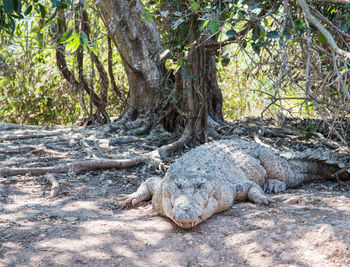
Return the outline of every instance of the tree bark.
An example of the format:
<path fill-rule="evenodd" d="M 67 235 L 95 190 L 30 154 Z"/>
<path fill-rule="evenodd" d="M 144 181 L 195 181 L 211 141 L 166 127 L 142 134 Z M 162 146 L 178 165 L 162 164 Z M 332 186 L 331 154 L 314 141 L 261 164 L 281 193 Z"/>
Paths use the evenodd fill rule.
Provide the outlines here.
<path fill-rule="evenodd" d="M 122 59 L 128 79 L 129 87 L 129 91 L 126 110 L 121 119 L 127 128 L 132 129 L 130 133 L 137 134 L 141 134 L 146 133 L 154 122 L 160 110 L 160 105 L 164 97 L 162 90 L 162 78 L 166 75 L 158 59 L 162 48 L 162 42 L 157 28 L 153 20 L 147 21 L 142 19 L 142 14 L 144 13 L 143 4 L 139 1 L 102 0 L 97 2 L 97 6 L 99 7 L 106 26 L 110 33 L 112 40 L 116 46 Z M 134 120 L 134 124 L 129 122 Z"/>
<path fill-rule="evenodd" d="M 223 123 L 225 122 L 223 116 L 222 110 L 223 100 L 221 90 L 218 84 L 217 79 L 215 54 L 216 53 L 212 52 L 206 55 L 207 59 L 206 58 L 207 66 L 207 74 L 204 81 L 207 85 L 207 89 L 208 91 L 207 95 L 208 109 L 208 113 L 210 118 L 219 123 Z"/>
<path fill-rule="evenodd" d="M 162 156 L 171 153 L 188 142 L 203 143 L 208 140 L 208 114 L 215 122 L 224 122 L 222 115 L 222 97 L 220 89 L 217 83 L 215 60 L 215 54 L 206 52 L 205 42 L 190 49 L 186 65 L 175 74 L 175 83 L 172 87 L 168 81 L 169 77 L 164 65 L 159 58 L 160 53 L 164 49 L 160 35 L 155 23 L 152 19 L 148 21 L 142 19 L 142 15 L 145 11 L 141 2 L 136 0 L 127 1 L 115 0 L 101 0 L 96 3 L 100 10 L 105 24 L 109 31 L 109 35 L 119 51 L 127 74 L 129 85 L 129 91 L 126 110 L 116 124 L 114 130 L 124 132 L 130 135 L 145 134 L 160 124 L 164 129 L 173 132 L 183 131 L 181 137 L 173 143 L 160 148 L 158 152 Z M 201 36 L 198 20 L 194 14 L 189 43 L 196 43 Z"/>

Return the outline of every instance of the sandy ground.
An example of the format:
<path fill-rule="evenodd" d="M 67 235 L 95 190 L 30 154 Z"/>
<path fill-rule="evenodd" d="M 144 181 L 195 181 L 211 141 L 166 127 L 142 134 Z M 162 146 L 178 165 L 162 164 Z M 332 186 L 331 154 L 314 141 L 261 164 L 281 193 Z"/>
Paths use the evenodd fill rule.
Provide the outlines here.
<path fill-rule="evenodd" d="M 273 196 L 277 203 L 269 207 L 245 202 L 236 204 L 230 209 L 214 216 L 191 230 L 183 230 L 166 218 L 161 217 L 154 213 L 149 203 L 131 209 L 121 210 L 115 206 L 115 196 L 121 193 L 133 192 L 141 182 L 155 171 L 143 165 L 131 168 L 119 170 L 96 171 L 80 174 L 71 173 L 54 175 L 60 184 L 58 195 L 53 199 L 46 198 L 50 188 L 46 186 L 45 177 L 26 175 L 0 178 L 0 266 L 256 266 L 350 266 L 350 181 L 339 188 L 336 182 L 320 182 L 303 185 L 298 188 Z M 89 157 L 89 151 L 98 154 L 102 151 L 94 151 L 92 132 L 58 130 L 57 135 L 32 139 L 10 140 L 9 136 L 23 135 L 23 129 L 8 129 L 0 131 L 0 166 L 44 166 L 70 158 L 80 157 L 85 153 Z M 55 143 L 63 145 L 60 152 L 74 151 L 63 159 L 51 159 L 43 149 L 41 153 L 32 153 L 34 148 L 41 144 L 48 148 L 53 149 L 52 141 L 56 138 Z M 145 147 L 125 145 L 108 149 L 109 156 L 121 156 L 140 151 Z M 37 129 L 27 129 L 25 134 L 34 134 Z M 53 132 L 47 129 L 46 134 Z"/>

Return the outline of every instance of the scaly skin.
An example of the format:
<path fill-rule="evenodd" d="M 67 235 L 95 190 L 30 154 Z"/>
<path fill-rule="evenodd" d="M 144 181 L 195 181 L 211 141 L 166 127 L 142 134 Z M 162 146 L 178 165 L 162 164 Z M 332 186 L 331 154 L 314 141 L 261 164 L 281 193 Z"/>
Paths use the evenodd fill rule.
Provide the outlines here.
<path fill-rule="evenodd" d="M 119 197 L 117 205 L 124 207 L 129 205 L 133 206 L 143 201 L 152 199 L 153 208 L 161 215 L 168 217 L 182 228 L 191 228 L 215 214 L 231 207 L 235 201 L 249 200 L 254 203 L 269 205 L 273 201 L 268 197 L 264 195 L 262 188 L 269 193 L 275 193 L 283 191 L 286 187 L 294 187 L 306 180 L 310 179 L 310 175 L 314 176 L 325 171 L 320 169 L 321 164 L 307 159 L 288 159 L 277 155 L 270 150 L 253 142 L 241 140 L 226 140 L 204 144 L 188 152 L 171 165 L 164 178 L 152 177 L 143 182 L 135 193 Z"/>

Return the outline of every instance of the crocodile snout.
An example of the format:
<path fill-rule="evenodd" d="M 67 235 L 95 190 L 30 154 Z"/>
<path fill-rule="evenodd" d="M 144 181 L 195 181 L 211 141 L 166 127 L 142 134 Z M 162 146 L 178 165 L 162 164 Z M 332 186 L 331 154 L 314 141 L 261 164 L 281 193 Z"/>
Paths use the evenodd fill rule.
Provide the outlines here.
<path fill-rule="evenodd" d="M 197 208 L 190 206 L 181 206 L 183 207 L 176 206 L 174 212 L 174 220 L 176 224 L 183 228 L 191 228 L 193 227 L 202 221 L 200 216 L 198 212 L 198 208 Z"/>

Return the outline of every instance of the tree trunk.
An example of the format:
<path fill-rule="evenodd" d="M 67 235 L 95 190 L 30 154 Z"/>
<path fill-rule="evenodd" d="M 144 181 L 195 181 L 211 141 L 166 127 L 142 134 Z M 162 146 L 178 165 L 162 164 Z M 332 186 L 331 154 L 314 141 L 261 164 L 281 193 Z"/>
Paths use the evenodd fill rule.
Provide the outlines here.
<path fill-rule="evenodd" d="M 120 119 L 120 123 L 129 134 L 145 134 L 155 122 L 160 111 L 160 106 L 164 97 L 162 90 L 163 79 L 165 72 L 162 68 L 158 59 L 162 48 L 162 44 L 158 30 L 153 20 L 147 21 L 141 19 L 144 12 L 143 5 L 140 1 L 103 0 L 97 2 L 111 37 L 118 50 L 123 62 L 128 79 L 129 87 L 129 91 L 126 111 Z"/>
<path fill-rule="evenodd" d="M 219 86 L 217 81 L 216 66 L 215 54 L 216 53 L 212 52 L 208 54 L 207 55 L 207 60 L 206 58 L 207 66 L 207 74 L 204 81 L 207 85 L 208 90 L 207 97 L 208 107 L 208 111 L 209 117 L 218 123 L 223 123 L 225 122 L 223 118 L 222 110 L 223 100 L 221 90 Z"/>
<path fill-rule="evenodd" d="M 164 66 L 159 59 L 159 55 L 163 48 L 159 32 L 153 20 L 146 21 L 141 18 L 144 11 L 141 1 L 102 0 L 98 2 L 105 24 L 110 31 L 110 35 L 120 54 L 127 74 L 129 85 L 129 92 L 126 111 L 117 122 L 116 131 L 124 129 L 126 134 L 145 134 L 161 123 L 165 129 L 174 132 L 182 129 L 183 133 L 180 139 L 169 145 L 162 147 L 158 152 L 162 155 L 168 154 L 184 144 L 189 142 L 202 143 L 208 141 L 208 113 L 215 122 L 223 122 L 222 113 L 222 96 L 216 78 L 215 54 L 206 52 L 204 43 L 192 48 L 187 59 L 187 64 L 182 71 L 178 71 L 175 75 L 175 84 L 172 89 L 172 94 L 166 88 L 172 87 L 166 83 L 168 79 Z M 197 18 L 193 17 L 193 29 L 190 36 L 190 42 L 196 43 L 200 36 Z"/>

